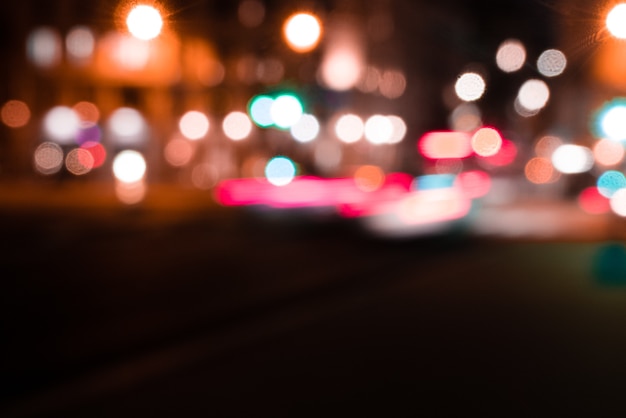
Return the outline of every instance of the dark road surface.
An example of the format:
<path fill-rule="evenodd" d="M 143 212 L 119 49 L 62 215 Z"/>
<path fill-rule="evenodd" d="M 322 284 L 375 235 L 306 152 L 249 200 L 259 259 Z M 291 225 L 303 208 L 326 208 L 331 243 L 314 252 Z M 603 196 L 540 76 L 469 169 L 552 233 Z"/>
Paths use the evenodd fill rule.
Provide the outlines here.
<path fill-rule="evenodd" d="M 244 212 L 219 209 L 182 216 L 170 211 L 166 216 L 146 209 L 21 211 L 4 208 L 0 229 L 2 248 L 0 410 L 1 417 L 270 417 L 371 416 L 618 416 L 624 412 L 623 392 L 626 380 L 626 256 L 622 244 L 606 242 L 539 242 L 477 238 L 460 233 L 395 242 L 370 238 L 350 224 L 261 219 Z"/>

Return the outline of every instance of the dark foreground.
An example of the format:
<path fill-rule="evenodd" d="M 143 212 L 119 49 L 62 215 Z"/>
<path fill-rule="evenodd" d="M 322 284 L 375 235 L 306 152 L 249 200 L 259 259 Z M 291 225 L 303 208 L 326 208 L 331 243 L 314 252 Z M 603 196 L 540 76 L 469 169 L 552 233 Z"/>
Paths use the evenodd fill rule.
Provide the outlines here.
<path fill-rule="evenodd" d="M 0 312 L 1 316 L 0 413 L 2 417 L 220 417 L 421 416 L 614 416 L 626 408 L 622 399 L 626 380 L 626 253 L 621 244 L 606 242 L 522 242 L 472 238 L 461 233 L 397 242 L 372 239 L 349 224 L 329 223 L 306 224 L 276 219 L 259 219 L 240 212 L 219 209 L 203 214 L 162 217 L 147 210 L 22 212 L 13 209 L 2 212 Z"/>

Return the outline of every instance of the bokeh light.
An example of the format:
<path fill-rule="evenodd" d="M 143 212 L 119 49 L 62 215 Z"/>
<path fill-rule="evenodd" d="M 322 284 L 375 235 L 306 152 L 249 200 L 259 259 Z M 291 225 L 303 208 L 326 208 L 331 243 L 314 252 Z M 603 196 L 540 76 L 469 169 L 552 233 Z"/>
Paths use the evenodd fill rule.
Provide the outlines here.
<path fill-rule="evenodd" d="M 626 120 L 626 100 L 622 98 L 618 98 L 611 101 L 602 106 L 594 119 L 596 134 L 599 137 L 617 141 L 626 141 L 626 123 L 623 122 Z"/>
<path fill-rule="evenodd" d="M 592 152 L 589 148 L 582 146 L 570 144 L 565 144 L 558 147 L 554 152 L 551 159 L 554 166 L 558 171 L 564 174 L 570 174 L 583 173 L 589 171 L 593 166 L 594 160 Z"/>
<path fill-rule="evenodd" d="M 396 144 L 401 142 L 404 138 L 407 132 L 407 126 L 405 122 L 401 117 L 394 115 L 390 115 L 386 117 L 390 122 L 392 126 L 392 134 L 389 139 L 388 143 L 392 144 Z"/>
<path fill-rule="evenodd" d="M 237 141 L 247 138 L 250 134 L 252 130 L 252 123 L 248 116 L 244 113 L 239 111 L 234 111 L 227 114 L 222 123 L 222 127 L 225 135 L 230 139 Z"/>
<path fill-rule="evenodd" d="M 526 165 L 524 171 L 527 180 L 535 184 L 545 184 L 555 182 L 558 178 L 558 172 L 556 172 L 552 163 L 548 158 L 540 157 L 536 157 L 529 160 Z"/>
<path fill-rule="evenodd" d="M 593 153 L 596 163 L 603 166 L 612 166 L 620 164 L 624 159 L 625 152 L 624 145 L 620 142 L 607 139 L 601 139 L 593 146 Z"/>
<path fill-rule="evenodd" d="M 58 144 L 51 142 L 44 142 L 37 147 L 34 153 L 33 163 L 34 163 L 35 170 L 44 175 L 51 175 L 60 171 L 63 165 L 64 156 L 62 148 Z"/>
<path fill-rule="evenodd" d="M 499 151 L 495 155 L 483 157 L 479 156 L 479 162 L 483 162 L 493 167 L 502 167 L 507 166 L 513 163 L 518 155 L 518 151 L 517 147 L 513 141 L 503 138 L 501 147 Z"/>
<path fill-rule="evenodd" d="M 93 169 L 94 165 L 94 160 L 93 156 L 89 151 L 82 148 L 75 148 L 68 153 L 65 160 L 65 166 L 68 171 L 73 174 L 79 176 L 84 175 L 88 173 Z"/>
<path fill-rule="evenodd" d="M 146 42 L 128 35 L 118 34 L 112 34 L 109 41 L 114 45 L 113 53 L 113 57 L 122 68 L 133 71 L 138 71 L 144 69 L 147 65 L 150 59 L 151 51 L 150 44 Z"/>
<path fill-rule="evenodd" d="M 458 174 L 462 172 L 465 166 L 463 159 L 459 158 L 444 158 L 435 160 L 435 174 Z"/>
<path fill-rule="evenodd" d="M 579 207 L 585 212 L 591 214 L 604 214 L 610 212 L 610 202 L 608 198 L 600 193 L 598 187 L 593 186 L 583 189 L 579 194 L 577 200 Z"/>
<path fill-rule="evenodd" d="M 553 49 L 548 49 L 541 54 L 538 59 L 537 64 L 537 68 L 539 72 L 543 75 L 547 77 L 554 77 L 559 75 L 563 73 L 566 68 L 567 64 L 567 60 L 565 54 L 559 50 Z"/>
<path fill-rule="evenodd" d="M 61 144 L 69 144 L 73 143 L 80 128 L 80 119 L 74 110 L 65 106 L 56 106 L 48 111 L 44 117 L 43 124 L 46 135 L 51 139 Z"/>
<path fill-rule="evenodd" d="M 500 149 L 502 145 L 502 138 L 499 132 L 492 128 L 481 128 L 472 136 L 471 145 L 474 152 L 479 156 L 486 157 L 495 155 Z"/>
<path fill-rule="evenodd" d="M 135 146 L 141 144 L 145 139 L 145 135 L 147 128 L 147 124 L 141 113 L 136 109 L 127 107 L 123 107 L 115 110 L 109 117 L 107 124 L 108 128 L 113 136 L 113 139 L 116 144 L 124 146 Z"/>
<path fill-rule="evenodd" d="M 371 143 L 377 145 L 389 143 L 393 134 L 393 124 L 386 116 L 380 115 L 373 115 L 366 120 L 364 132 L 365 138 Z"/>
<path fill-rule="evenodd" d="M 434 159 L 465 158 L 470 156 L 473 152 L 471 144 L 471 137 L 468 133 L 451 131 L 449 132 L 429 132 L 422 137 L 418 143 L 419 151 L 425 158 Z"/>
<path fill-rule="evenodd" d="M 622 39 L 626 39 L 626 3 L 620 3 L 611 9 L 608 14 L 606 20 L 606 26 L 610 33 L 617 38 Z"/>
<path fill-rule="evenodd" d="M 62 57 L 62 41 L 60 35 L 55 29 L 47 27 L 42 27 L 36 29 L 31 32 L 27 40 L 27 54 L 32 63 L 41 68 L 48 69 L 60 64 Z"/>
<path fill-rule="evenodd" d="M 11 128 L 18 128 L 26 126 L 30 120 L 31 116 L 31 112 L 29 106 L 25 102 L 18 100 L 9 100 L 4 104 L 0 110 L 0 117 L 5 125 Z"/>
<path fill-rule="evenodd" d="M 406 78 L 402 72 L 398 70 L 385 70 L 379 80 L 378 87 L 381 95 L 389 99 L 395 99 L 400 97 L 404 94 L 406 87 Z"/>
<path fill-rule="evenodd" d="M 194 154 L 194 147 L 188 140 L 176 137 L 170 140 L 164 148 L 164 158 L 169 164 L 175 167 L 181 167 L 187 165 L 191 160 Z"/>
<path fill-rule="evenodd" d="M 460 189 L 465 197 L 469 199 L 475 199 L 487 195 L 491 189 L 492 185 L 492 181 L 490 175 L 484 171 L 478 170 L 473 170 L 460 173 L 456 178 L 454 185 Z"/>
<path fill-rule="evenodd" d="M 65 41 L 68 58 L 73 62 L 77 64 L 83 64 L 89 61 L 94 53 L 96 41 L 93 32 L 88 27 L 82 26 L 76 26 L 69 31 Z"/>
<path fill-rule="evenodd" d="M 550 91 L 548 86 L 544 81 L 536 79 L 532 79 L 527 81 L 520 87 L 517 98 L 520 105 L 525 109 L 531 112 L 537 111 L 545 107 L 550 97 Z"/>
<path fill-rule="evenodd" d="M 91 125 L 95 124 L 99 121 L 100 117 L 100 112 L 98 108 L 94 103 L 86 101 L 82 101 L 77 103 L 73 107 L 73 109 L 76 113 L 83 124 Z"/>
<path fill-rule="evenodd" d="M 622 172 L 615 170 L 609 170 L 600 175 L 597 181 L 597 188 L 600 194 L 605 197 L 610 198 L 616 192 L 621 189 L 626 188 L 626 176 Z"/>
<path fill-rule="evenodd" d="M 456 179 L 456 175 L 450 174 L 431 174 L 427 175 L 423 175 L 416 178 L 413 184 L 413 189 L 418 190 L 428 190 L 450 188 L 454 186 Z"/>
<path fill-rule="evenodd" d="M 202 163 L 195 166 L 192 171 L 191 179 L 193 186 L 201 190 L 209 190 L 217 184 L 218 178 L 218 172 L 217 168 L 213 165 L 208 163 Z"/>
<path fill-rule="evenodd" d="M 179 128 L 181 133 L 187 138 L 191 140 L 198 140 L 206 136 L 209 130 L 210 124 L 206 115 L 199 111 L 188 111 L 179 119 Z"/>
<path fill-rule="evenodd" d="M 499 45 L 496 55 L 496 63 L 499 69 L 507 73 L 515 72 L 521 69 L 525 63 L 527 54 L 525 46 L 518 40 L 514 39 L 508 39 Z"/>
<path fill-rule="evenodd" d="M 552 135 L 545 135 L 539 139 L 535 145 L 535 152 L 537 156 L 545 158 L 551 159 L 553 154 L 556 149 L 563 145 L 563 141 L 559 137 Z"/>
<path fill-rule="evenodd" d="M 364 66 L 361 51 L 355 46 L 347 44 L 348 45 L 338 45 L 330 47 L 324 55 L 320 70 L 321 83 L 327 88 L 338 91 L 346 91 L 356 86 L 362 77 Z"/>
<path fill-rule="evenodd" d="M 366 93 L 371 93 L 375 92 L 378 88 L 382 77 L 381 75 L 381 71 L 375 67 L 371 66 L 366 66 L 361 73 L 361 77 L 356 87 L 360 91 Z"/>
<path fill-rule="evenodd" d="M 314 140 L 318 136 L 320 129 L 320 125 L 318 119 L 313 115 L 307 114 L 303 114 L 300 118 L 290 129 L 291 136 L 297 141 L 301 143 L 305 143 Z"/>
<path fill-rule="evenodd" d="M 147 168 L 146 162 L 142 154 L 133 150 L 124 150 L 115 156 L 113 163 L 113 172 L 116 179 L 124 183 L 135 183 L 143 179 Z"/>
<path fill-rule="evenodd" d="M 320 40 L 322 32 L 322 27 L 318 18 L 314 15 L 310 13 L 298 13 L 289 17 L 286 21 L 283 28 L 283 35 L 289 46 L 296 52 L 306 52 L 310 51 L 316 47 Z"/>
<path fill-rule="evenodd" d="M 253 122 L 258 126 L 265 128 L 273 125 L 273 121 L 270 109 L 271 110 L 274 99 L 268 96 L 260 95 L 261 96 L 256 96 L 250 101 L 249 108 L 249 114 Z"/>
<path fill-rule="evenodd" d="M 476 101 L 484 95 L 486 88 L 486 84 L 484 79 L 480 74 L 469 72 L 461 75 L 457 80 L 455 84 L 455 94 L 462 100 L 468 102 Z"/>
<path fill-rule="evenodd" d="M 100 142 L 102 138 L 102 132 L 99 126 L 94 124 L 82 122 L 80 127 L 76 135 L 75 142 L 80 145 L 86 142 Z"/>
<path fill-rule="evenodd" d="M 143 180 L 139 180 L 131 183 L 120 181 L 116 181 L 115 188 L 115 194 L 119 201 L 127 205 L 134 205 L 140 203 L 144 199 L 147 192 L 147 188 L 145 183 Z"/>
<path fill-rule="evenodd" d="M 163 20 L 159 11 L 153 7 L 148 5 L 136 5 L 129 13 L 127 17 L 126 22 L 129 32 L 136 38 L 146 41 L 157 37 L 161 32 L 163 25 Z"/>
<path fill-rule="evenodd" d="M 98 168 L 102 166 L 106 160 L 107 156 L 107 152 L 104 146 L 97 142 L 91 142 L 89 141 L 84 143 L 79 147 L 87 151 L 91 154 L 93 161 L 93 169 Z"/>
<path fill-rule="evenodd" d="M 355 172 L 354 177 L 355 183 L 357 188 L 365 192 L 372 192 L 378 190 L 383 184 L 385 180 L 385 173 L 380 167 L 372 165 L 365 165 L 359 167 Z"/>
<path fill-rule="evenodd" d="M 450 115 L 449 122 L 450 127 L 453 131 L 472 132 L 479 128 L 482 124 L 482 113 L 477 105 L 473 103 L 462 103 L 456 106 Z"/>
<path fill-rule="evenodd" d="M 335 125 L 335 132 L 337 136 L 342 142 L 349 143 L 353 143 L 359 141 L 363 137 L 365 128 L 362 118 L 353 114 L 346 114 L 339 117 Z"/>
<path fill-rule="evenodd" d="M 610 205 L 612 212 L 621 217 L 626 217 L 626 189 L 624 188 L 618 190 L 611 196 L 610 201 Z"/>
<path fill-rule="evenodd" d="M 263 21 L 265 17 L 265 6 L 261 1 L 257 0 L 244 0 L 239 4 L 238 11 L 238 18 L 241 24 L 246 27 L 251 28 L 259 26 Z"/>
<path fill-rule="evenodd" d="M 265 168 L 265 176 L 270 183 L 276 186 L 285 186 L 293 181 L 297 172 L 296 166 L 292 160 L 286 157 L 278 156 L 269 160 Z"/>
<path fill-rule="evenodd" d="M 298 98 L 291 94 L 281 94 L 275 98 L 270 107 L 270 114 L 273 122 L 277 127 L 285 129 L 289 128 L 298 122 L 303 113 L 303 108 L 302 104 Z"/>

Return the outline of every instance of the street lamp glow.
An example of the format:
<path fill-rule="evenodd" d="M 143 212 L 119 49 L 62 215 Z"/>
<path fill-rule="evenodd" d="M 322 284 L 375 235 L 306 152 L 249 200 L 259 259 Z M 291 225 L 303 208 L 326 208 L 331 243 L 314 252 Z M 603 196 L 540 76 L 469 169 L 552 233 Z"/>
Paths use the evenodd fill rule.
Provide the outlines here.
<path fill-rule="evenodd" d="M 611 34 L 617 38 L 622 39 L 626 39 L 626 3 L 621 3 L 612 8 L 608 14 L 606 20 L 606 24 L 607 28 Z"/>
<path fill-rule="evenodd" d="M 143 5 L 138 5 L 131 10 L 127 17 L 126 22 L 128 28 L 131 34 L 135 37 L 142 40 L 150 40 L 157 37 L 161 32 L 163 25 L 163 20 L 158 10 L 151 6 Z"/>
<path fill-rule="evenodd" d="M 179 128 L 181 133 L 187 138 L 191 140 L 198 140 L 207 135 L 210 127 L 210 123 L 206 115 L 199 111 L 187 111 L 181 118 L 179 122 Z"/>
<path fill-rule="evenodd" d="M 303 113 L 303 108 L 299 99 L 290 94 L 284 94 L 277 97 L 273 102 L 270 108 L 270 114 L 273 122 L 277 127 L 285 129 L 295 125 L 301 117 Z"/>
<path fill-rule="evenodd" d="M 268 182 L 276 186 L 285 186 L 293 181 L 297 173 L 297 168 L 294 162 L 289 158 L 282 156 L 278 156 L 271 159 L 267 164 L 265 168 L 265 175 Z"/>
<path fill-rule="evenodd" d="M 146 162 L 142 154 L 133 150 L 126 150 L 119 153 L 115 158 L 113 164 L 113 172 L 116 179 L 124 183 L 134 183 L 142 180 L 146 172 Z"/>
<path fill-rule="evenodd" d="M 309 13 L 298 13 L 289 17 L 285 23 L 283 30 L 285 39 L 290 47 L 297 52 L 307 52 L 315 48 L 319 42 L 322 30 L 320 21 L 317 17 Z"/>

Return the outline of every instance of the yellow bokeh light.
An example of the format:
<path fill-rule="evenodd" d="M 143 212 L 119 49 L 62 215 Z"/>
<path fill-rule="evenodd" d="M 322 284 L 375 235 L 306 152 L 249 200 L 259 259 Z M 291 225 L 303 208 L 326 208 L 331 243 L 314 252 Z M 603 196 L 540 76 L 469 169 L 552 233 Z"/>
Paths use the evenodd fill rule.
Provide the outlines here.
<path fill-rule="evenodd" d="M 159 11 L 154 7 L 146 5 L 138 5 L 131 10 L 127 17 L 126 22 L 129 32 L 135 37 L 142 40 L 150 40 L 157 37 L 161 32 L 163 25 L 163 20 Z"/>
<path fill-rule="evenodd" d="M 322 32 L 322 27 L 318 18 L 312 14 L 308 13 L 297 13 L 288 18 L 283 28 L 283 32 L 285 39 L 290 47 L 297 52 L 307 52 L 312 50 L 316 47 L 320 40 Z"/>

